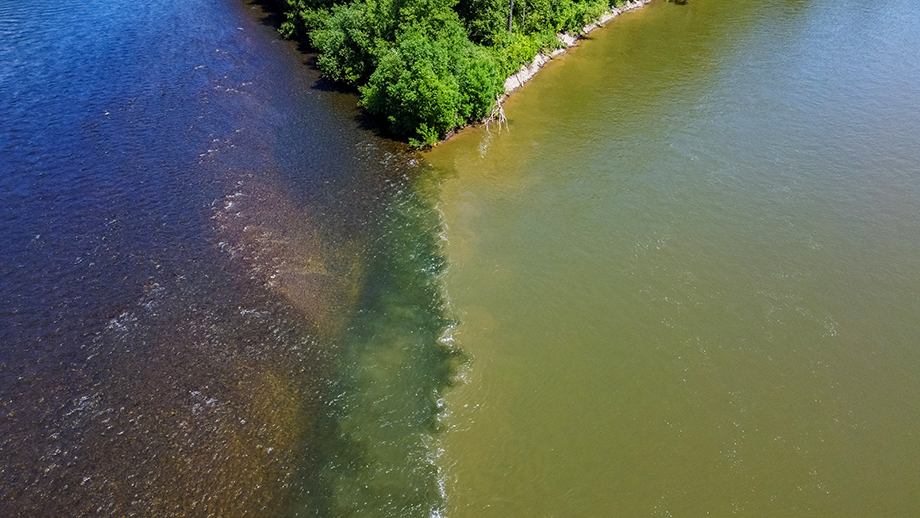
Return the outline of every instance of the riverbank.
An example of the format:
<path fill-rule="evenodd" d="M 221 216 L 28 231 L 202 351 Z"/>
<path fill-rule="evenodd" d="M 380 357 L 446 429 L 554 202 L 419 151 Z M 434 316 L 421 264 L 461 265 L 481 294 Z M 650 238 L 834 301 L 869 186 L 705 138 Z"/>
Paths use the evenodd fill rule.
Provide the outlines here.
<path fill-rule="evenodd" d="M 648 0 L 640 0 L 612 9 L 610 0 L 559 0 L 550 4 L 530 1 L 507 4 L 502 0 L 467 0 L 463 2 L 408 0 L 397 9 L 385 8 L 367 0 L 352 0 L 348 3 L 307 7 L 297 0 L 288 0 L 287 20 L 281 26 L 282 33 L 308 42 L 318 53 L 316 64 L 323 78 L 356 88 L 361 96 L 360 104 L 369 114 L 381 117 L 389 133 L 405 138 L 416 148 L 435 144 L 457 128 L 487 117 L 506 90 L 505 83 L 508 76 L 519 74 L 521 65 L 531 69 L 535 55 L 570 45 L 583 33 L 596 27 L 620 13 L 644 4 Z"/>
<path fill-rule="evenodd" d="M 497 99 L 489 115 L 478 122 L 455 128 L 449 131 L 437 144 L 445 142 L 449 140 L 466 128 L 496 123 L 500 126 L 507 123 L 503 108 L 504 103 L 512 93 L 534 78 L 541 69 L 556 57 L 567 52 L 568 49 L 578 45 L 578 41 L 583 39 L 590 33 L 600 28 L 605 27 L 607 23 L 624 13 L 642 8 L 651 3 L 654 0 L 637 0 L 633 2 L 627 2 L 618 7 L 613 7 L 594 22 L 584 25 L 579 32 L 560 32 L 555 36 L 563 46 L 550 52 L 539 52 L 529 64 L 522 65 L 519 70 L 506 78 L 503 84 L 504 92 Z"/>
<path fill-rule="evenodd" d="M 603 27 L 610 21 L 623 13 L 641 8 L 650 3 L 653 0 L 637 0 L 633 2 L 628 2 L 619 7 L 613 7 L 605 13 L 595 22 L 586 25 L 577 33 L 560 32 L 556 36 L 564 46 L 549 53 L 539 52 L 530 64 L 521 66 L 519 71 L 506 78 L 504 84 L 504 94 L 497 102 L 502 103 L 511 93 L 522 86 L 536 75 L 538 71 L 555 57 L 566 52 L 568 48 L 576 46 L 579 40 L 584 38 L 588 34 L 599 28 Z"/>

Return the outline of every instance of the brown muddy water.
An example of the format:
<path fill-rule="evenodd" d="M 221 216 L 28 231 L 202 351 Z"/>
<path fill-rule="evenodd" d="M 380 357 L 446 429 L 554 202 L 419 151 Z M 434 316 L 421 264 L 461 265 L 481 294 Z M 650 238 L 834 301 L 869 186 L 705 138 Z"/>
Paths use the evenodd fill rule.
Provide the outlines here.
<path fill-rule="evenodd" d="M 550 64 L 504 105 L 511 129 L 471 129 L 425 155 L 433 165 L 426 189 L 444 218 L 445 290 L 460 322 L 453 338 L 472 359 L 464 384 L 448 393 L 442 463 L 450 517 L 745 516 L 914 516 L 920 513 L 920 92 L 920 4 L 914 1 L 872 2 L 828 0 L 690 0 L 684 5 L 661 1 L 617 19 Z"/>

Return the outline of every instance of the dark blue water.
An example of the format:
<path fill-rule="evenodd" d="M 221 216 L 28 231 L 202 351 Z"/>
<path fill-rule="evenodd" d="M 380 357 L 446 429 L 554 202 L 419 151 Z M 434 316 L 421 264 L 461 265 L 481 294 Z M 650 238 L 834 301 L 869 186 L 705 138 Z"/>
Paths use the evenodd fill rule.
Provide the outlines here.
<path fill-rule="evenodd" d="M 438 221 L 410 188 L 416 166 L 405 149 L 366 130 L 352 95 L 328 90 L 295 44 L 279 40 L 272 8 L 226 0 L 168 1 L 138 4 L 122 0 L 81 2 L 6 0 L 0 7 L 0 516 L 150 515 L 429 515 L 442 507 L 429 437 L 437 424 L 438 394 L 448 381 L 453 354 L 440 340 L 450 325 L 439 296 Z M 357 500 L 351 488 L 357 480 L 371 498 Z M 398 358 L 377 368 L 380 355 Z"/>

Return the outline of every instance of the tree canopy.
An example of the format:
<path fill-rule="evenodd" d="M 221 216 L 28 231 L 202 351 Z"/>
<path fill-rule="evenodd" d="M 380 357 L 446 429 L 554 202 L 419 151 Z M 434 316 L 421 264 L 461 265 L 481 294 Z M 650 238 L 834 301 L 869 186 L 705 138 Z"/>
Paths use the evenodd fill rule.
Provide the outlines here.
<path fill-rule="evenodd" d="M 503 89 L 504 79 L 542 50 L 555 48 L 562 45 L 556 37 L 557 32 L 577 30 L 611 7 L 611 0 L 285 0 L 288 6 L 287 20 L 281 27 L 286 36 L 306 38 L 319 52 L 317 64 L 323 76 L 337 82 L 357 87 L 361 95 L 361 104 L 371 113 L 385 118 L 391 131 L 407 138 L 415 145 L 433 144 L 454 128 L 487 115 Z"/>

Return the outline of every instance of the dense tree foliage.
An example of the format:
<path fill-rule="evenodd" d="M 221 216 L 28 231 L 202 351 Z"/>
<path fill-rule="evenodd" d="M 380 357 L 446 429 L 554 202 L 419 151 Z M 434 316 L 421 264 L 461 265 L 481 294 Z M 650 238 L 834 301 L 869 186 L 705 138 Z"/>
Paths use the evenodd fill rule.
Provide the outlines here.
<path fill-rule="evenodd" d="M 486 115 L 502 91 L 504 79 L 542 50 L 559 47 L 558 32 L 577 30 L 610 8 L 611 0 L 436 0 L 286 0 L 289 10 L 282 30 L 289 36 L 306 37 L 319 52 L 318 66 L 322 74 L 329 79 L 358 87 L 362 97 L 361 103 L 369 112 L 386 118 L 392 132 L 408 137 L 416 145 L 433 144 L 451 129 Z"/>

